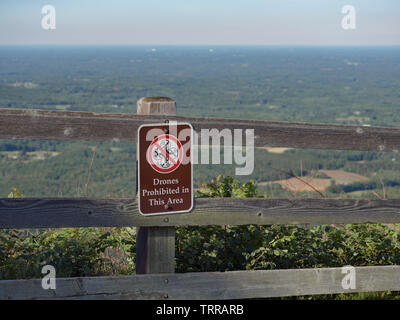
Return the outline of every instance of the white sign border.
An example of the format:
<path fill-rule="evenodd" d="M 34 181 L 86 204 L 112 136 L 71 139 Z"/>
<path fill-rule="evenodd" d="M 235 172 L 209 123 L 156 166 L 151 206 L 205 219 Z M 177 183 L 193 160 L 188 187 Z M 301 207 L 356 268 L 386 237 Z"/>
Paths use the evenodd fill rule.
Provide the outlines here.
<path fill-rule="evenodd" d="M 190 123 L 184 122 L 179 123 L 175 122 L 171 124 L 167 123 L 143 124 L 139 126 L 137 134 L 137 144 L 136 151 L 137 167 L 138 165 L 137 172 L 137 176 L 138 182 L 137 189 L 138 211 L 143 216 L 157 216 L 175 214 L 183 213 L 187 213 L 192 211 L 194 207 L 194 203 L 193 172 L 193 127 Z M 186 125 L 190 127 L 191 131 L 190 138 L 190 155 L 191 177 L 191 205 L 189 209 L 185 210 L 166 212 L 146 214 L 141 212 L 140 201 L 140 159 L 139 155 L 140 145 L 140 130 L 145 127 L 162 126 L 170 126 L 168 125 L 175 126 L 182 125 Z M 179 140 L 178 137 L 175 138 Z M 146 152 L 147 154 L 147 149 Z"/>

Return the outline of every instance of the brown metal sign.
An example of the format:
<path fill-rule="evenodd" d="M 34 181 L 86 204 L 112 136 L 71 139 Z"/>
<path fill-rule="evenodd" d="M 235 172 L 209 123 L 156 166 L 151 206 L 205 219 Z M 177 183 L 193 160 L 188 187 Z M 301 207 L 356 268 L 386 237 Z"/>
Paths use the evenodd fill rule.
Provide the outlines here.
<path fill-rule="evenodd" d="M 184 123 L 170 123 L 166 124 L 159 124 L 143 125 L 138 128 L 138 145 L 137 149 L 138 167 L 138 188 L 139 212 L 144 215 L 156 215 L 178 213 L 191 211 L 193 206 L 193 181 L 192 156 L 192 138 L 193 130 L 190 124 Z"/>

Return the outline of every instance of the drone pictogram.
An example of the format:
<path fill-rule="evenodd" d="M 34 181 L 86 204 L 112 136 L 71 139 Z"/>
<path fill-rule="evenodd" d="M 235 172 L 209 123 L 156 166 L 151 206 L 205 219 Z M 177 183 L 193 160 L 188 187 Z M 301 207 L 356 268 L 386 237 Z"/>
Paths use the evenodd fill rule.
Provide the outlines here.
<path fill-rule="evenodd" d="M 150 145 L 147 152 L 147 159 L 152 168 L 158 172 L 163 173 L 169 173 L 173 171 L 178 168 L 182 161 L 183 153 L 182 146 L 179 140 L 173 135 L 166 134 L 158 137 L 154 139 L 154 140 Z"/>

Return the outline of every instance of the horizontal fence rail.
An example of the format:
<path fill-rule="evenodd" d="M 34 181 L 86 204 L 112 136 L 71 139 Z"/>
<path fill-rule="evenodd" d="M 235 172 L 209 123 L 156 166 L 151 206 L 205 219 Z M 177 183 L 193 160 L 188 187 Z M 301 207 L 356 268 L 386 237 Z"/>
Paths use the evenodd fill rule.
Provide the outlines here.
<path fill-rule="evenodd" d="M 275 199 L 253 198 L 196 198 L 194 210 L 190 213 L 162 216 L 143 216 L 138 213 L 136 199 L 122 199 L 48 198 L 28 199 L 20 198 L 16 199 L 2 198 L 0 202 L 0 228 L 47 228 L 70 227 L 115 227 L 129 226 L 133 227 L 150 226 L 160 227 L 173 226 L 237 225 L 256 224 L 260 225 L 281 224 L 318 224 L 379 223 L 400 223 L 400 199 L 390 199 L 386 200 L 374 199 Z"/>
<path fill-rule="evenodd" d="M 28 109 L 2 109 L 0 111 L 0 138 L 15 139 L 45 139 L 68 140 L 113 141 L 127 141 L 136 142 L 137 129 L 140 125 L 145 124 L 163 122 L 167 119 L 191 123 L 196 131 L 203 129 L 254 129 L 256 146 L 324 149 L 397 152 L 400 150 L 400 129 L 396 128 L 348 125 L 338 125 L 314 123 L 283 122 L 235 119 L 184 117 L 172 116 L 99 113 L 64 111 L 55 111 Z"/>
<path fill-rule="evenodd" d="M 346 274 L 342 274 L 342 268 L 326 268 L 275 270 L 245 271 L 189 273 L 177 274 L 157 274 L 109 277 L 57 278 L 56 283 L 56 289 L 43 290 L 41 283 L 43 279 L 21 280 L 8 280 L 0 281 L 0 299 L 8 300 L 15 299 L 159 299 L 169 300 L 196 299 L 236 299 L 277 297 L 307 295 L 383 291 L 400 291 L 400 266 L 374 266 L 370 267 L 355 267 L 355 289 L 343 289 L 342 281 Z"/>
<path fill-rule="evenodd" d="M 18 229 L 76 227 L 137 227 L 145 231 L 148 226 L 156 235 L 152 241 L 143 242 L 145 250 L 152 247 L 158 255 L 160 248 L 174 248 L 174 226 L 304 224 L 400 223 L 400 199 L 275 199 L 253 198 L 196 198 L 193 212 L 164 216 L 141 216 L 138 211 L 136 198 L 122 199 L 58 198 L 0 198 L 0 229 L 11 228 Z M 0 299 L 229 299 L 260 298 L 357 292 L 386 291 L 400 291 L 400 266 L 378 266 L 374 267 L 356 267 L 356 288 L 345 290 L 342 285 L 344 275 L 341 268 L 329 268 L 189 273 L 180 274 L 156 272 L 131 276 L 68 278 L 57 278 L 57 290 L 44 290 L 41 285 L 42 279 L 0 281 Z M 143 124 L 163 122 L 168 119 L 180 122 L 189 122 L 198 133 L 203 129 L 254 129 L 256 147 L 283 147 L 321 149 L 398 152 L 400 148 L 400 128 L 289 122 L 213 118 L 179 117 L 175 116 L 99 113 L 24 109 L 6 109 L 0 108 L 0 139 L 38 139 L 137 142 L 137 128 Z M 160 259 L 152 257 L 151 264 L 158 263 Z M 172 255 L 167 257 L 173 265 L 175 259 Z M 164 239 L 159 234 L 171 235 Z M 158 244 L 153 246 L 155 240 Z"/>

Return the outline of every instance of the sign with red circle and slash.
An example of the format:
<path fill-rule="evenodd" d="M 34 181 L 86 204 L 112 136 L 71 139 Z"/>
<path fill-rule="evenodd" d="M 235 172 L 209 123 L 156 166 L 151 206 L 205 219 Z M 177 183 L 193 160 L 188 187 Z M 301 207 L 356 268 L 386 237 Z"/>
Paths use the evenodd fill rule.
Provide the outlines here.
<path fill-rule="evenodd" d="M 177 169 L 182 161 L 183 153 L 182 146 L 179 140 L 174 136 L 167 134 L 163 134 L 165 135 L 158 136 L 150 145 L 147 152 L 147 159 L 150 164 L 154 170 L 160 173 L 168 174 Z"/>
<path fill-rule="evenodd" d="M 138 146 L 137 150 L 138 170 L 138 192 L 139 212 L 143 215 L 156 215 L 178 213 L 191 211 L 193 207 L 193 180 L 192 155 L 192 140 L 193 130 L 190 124 L 186 123 L 170 123 L 166 124 L 159 124 L 143 125 L 138 128 Z"/>

